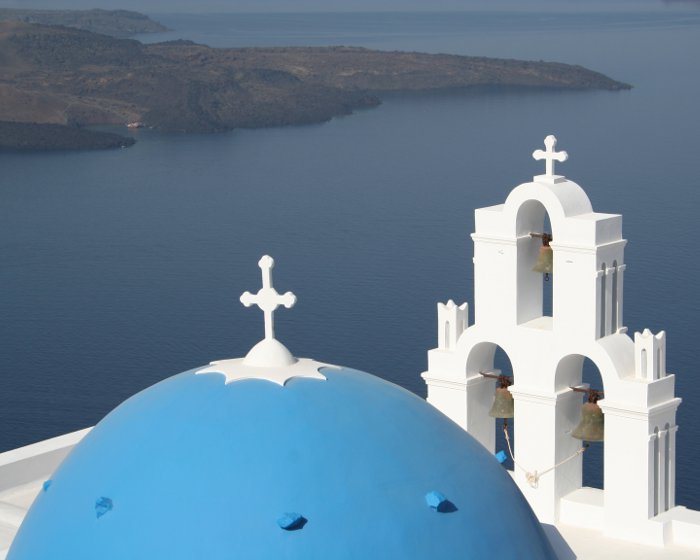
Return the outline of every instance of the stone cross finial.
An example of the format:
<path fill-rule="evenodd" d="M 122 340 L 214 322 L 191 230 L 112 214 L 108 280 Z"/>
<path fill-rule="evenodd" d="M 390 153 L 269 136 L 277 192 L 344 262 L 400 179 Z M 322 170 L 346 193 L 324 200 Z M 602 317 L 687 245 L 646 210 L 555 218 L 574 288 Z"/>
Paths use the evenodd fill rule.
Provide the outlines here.
<path fill-rule="evenodd" d="M 556 152 L 555 149 L 557 140 L 554 135 L 548 135 L 544 140 L 546 150 L 535 150 L 532 157 L 536 160 L 540 160 L 544 159 L 546 162 L 546 166 L 545 177 L 554 178 L 554 161 L 564 162 L 568 159 L 568 155 L 566 151 Z"/>
<path fill-rule="evenodd" d="M 274 321 L 273 314 L 279 305 L 283 305 L 287 308 L 293 307 L 296 302 L 296 297 L 293 293 L 289 291 L 282 295 L 277 292 L 272 285 L 272 278 L 271 271 L 274 266 L 274 259 L 266 254 L 260 260 L 258 264 L 262 271 L 262 288 L 254 295 L 247 291 L 241 295 L 240 300 L 247 308 L 255 304 L 264 312 L 265 330 L 265 339 L 274 339 Z"/>

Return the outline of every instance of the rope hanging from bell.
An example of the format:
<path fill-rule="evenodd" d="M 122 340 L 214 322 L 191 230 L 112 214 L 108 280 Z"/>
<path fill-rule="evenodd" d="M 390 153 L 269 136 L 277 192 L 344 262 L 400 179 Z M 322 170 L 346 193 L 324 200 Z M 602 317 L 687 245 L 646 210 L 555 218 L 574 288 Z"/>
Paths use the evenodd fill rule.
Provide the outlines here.
<path fill-rule="evenodd" d="M 584 416 L 581 425 L 586 419 L 586 428 L 583 432 L 586 438 L 579 437 L 572 433 L 573 438 L 584 439 L 583 446 L 569 456 L 548 468 L 541 471 L 528 469 L 523 466 L 515 459 L 508 431 L 508 419 L 514 417 L 514 402 L 513 397 L 508 387 L 513 384 L 513 377 L 501 374 L 499 369 L 486 372 L 482 371 L 478 372 L 484 377 L 498 380 L 494 402 L 489 412 L 489 416 L 503 419 L 503 431 L 509 454 L 514 466 L 523 472 L 528 485 L 534 489 L 538 488 L 540 478 L 581 455 L 589 448 L 588 441 L 602 441 L 602 422 L 599 437 L 597 429 L 588 429 L 590 423 L 591 427 L 598 426 L 597 416 Z M 604 394 L 600 391 L 571 387 L 575 391 L 587 393 L 589 402 L 585 404 L 592 404 L 599 409 L 597 402 Z"/>
<path fill-rule="evenodd" d="M 542 471 L 531 471 L 522 466 L 519 462 L 516 461 L 513 452 L 508 431 L 506 426 L 504 426 L 504 437 L 506 441 L 509 453 L 514 465 L 523 472 L 528 485 L 534 489 L 538 488 L 540 478 L 544 475 L 555 470 L 561 466 L 581 455 L 588 449 L 589 445 L 584 442 L 584 445 L 571 455 L 563 460 Z"/>

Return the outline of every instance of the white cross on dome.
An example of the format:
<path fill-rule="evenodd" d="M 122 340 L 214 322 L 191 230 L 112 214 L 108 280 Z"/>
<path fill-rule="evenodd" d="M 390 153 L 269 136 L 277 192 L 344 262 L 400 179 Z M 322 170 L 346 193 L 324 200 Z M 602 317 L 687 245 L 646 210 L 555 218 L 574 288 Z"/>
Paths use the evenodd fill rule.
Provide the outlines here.
<path fill-rule="evenodd" d="M 240 300 L 247 308 L 255 304 L 264 312 L 265 326 L 265 337 L 248 352 L 245 358 L 214 361 L 207 367 L 197 370 L 195 374 L 220 374 L 224 376 L 226 384 L 247 379 L 256 379 L 270 381 L 282 386 L 291 378 L 309 378 L 326 381 L 326 376 L 319 371 L 323 367 L 337 367 L 304 358 L 295 358 L 284 345 L 274 337 L 274 311 L 281 305 L 289 309 L 296 304 L 296 296 L 290 291 L 280 295 L 273 287 L 271 270 L 274 266 L 274 259 L 266 254 L 259 260 L 258 264 L 262 272 L 262 287 L 255 295 L 247 291 L 241 295 Z"/>
<path fill-rule="evenodd" d="M 294 306 L 296 302 L 296 297 L 293 293 L 289 291 L 282 295 L 277 292 L 272 285 L 272 269 L 274 266 L 274 259 L 268 255 L 264 255 L 260 260 L 258 264 L 262 272 L 262 288 L 254 295 L 247 291 L 241 295 L 240 300 L 247 308 L 252 305 L 256 305 L 264 312 L 265 330 L 265 338 L 270 339 L 274 338 L 274 312 L 280 304 L 286 308 L 290 308 Z"/>

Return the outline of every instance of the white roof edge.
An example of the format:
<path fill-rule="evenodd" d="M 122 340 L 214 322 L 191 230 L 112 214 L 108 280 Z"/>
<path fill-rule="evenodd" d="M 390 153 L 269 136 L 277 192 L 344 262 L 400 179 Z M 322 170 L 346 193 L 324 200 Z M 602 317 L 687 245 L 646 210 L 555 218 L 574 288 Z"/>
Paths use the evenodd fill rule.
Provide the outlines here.
<path fill-rule="evenodd" d="M 20 461 L 40 455 L 76 445 L 93 427 L 90 427 L 31 444 L 1 453 L 0 454 L 0 469 L 4 466 Z"/>

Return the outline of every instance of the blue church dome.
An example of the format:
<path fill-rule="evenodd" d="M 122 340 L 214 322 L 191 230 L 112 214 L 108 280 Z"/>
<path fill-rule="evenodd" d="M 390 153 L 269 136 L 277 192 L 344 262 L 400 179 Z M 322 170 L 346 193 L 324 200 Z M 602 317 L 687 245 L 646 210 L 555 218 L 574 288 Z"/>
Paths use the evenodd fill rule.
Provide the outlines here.
<path fill-rule="evenodd" d="M 240 297 L 245 306 L 258 305 L 265 313 L 265 337 L 242 359 L 225 360 L 171 377 L 132 397 L 103 419 L 70 453 L 36 499 L 13 542 L 7 560 L 94 560 L 148 559 L 152 560 L 315 559 L 477 559 L 556 558 L 541 527 L 527 502 L 503 468 L 475 439 L 419 397 L 397 386 L 363 372 L 296 358 L 274 336 L 273 313 L 278 306 L 292 307 L 297 299 L 291 292 L 279 295 L 271 284 L 272 257 L 265 256 L 259 261 L 264 286 L 254 295 L 246 292 Z"/>
<path fill-rule="evenodd" d="M 132 559 L 354 559 L 555 558 L 538 521 L 506 471 L 475 439 L 419 397 L 382 379 L 353 369 L 321 367 L 322 379 L 295 377 L 281 384 L 258 378 L 226 383 L 221 375 L 199 375 L 193 370 L 171 377 L 132 397 L 103 419 L 69 455 L 36 499 L 11 548 L 8 560 L 43 560 L 48 558 L 117 560 Z"/>

